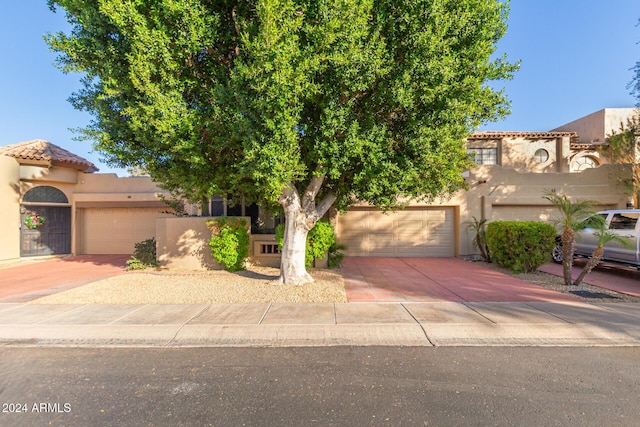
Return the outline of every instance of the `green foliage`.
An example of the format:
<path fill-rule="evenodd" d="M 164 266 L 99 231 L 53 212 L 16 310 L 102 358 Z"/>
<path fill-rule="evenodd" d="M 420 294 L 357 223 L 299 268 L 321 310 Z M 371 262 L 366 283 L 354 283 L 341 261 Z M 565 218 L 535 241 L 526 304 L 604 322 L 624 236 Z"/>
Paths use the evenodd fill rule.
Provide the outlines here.
<path fill-rule="evenodd" d="M 157 197 L 170 209 L 166 211 L 162 211 L 162 213 L 165 213 L 179 217 L 187 216 L 187 214 L 184 201 L 180 199 L 180 198 L 173 194 L 168 197 L 162 194 Z"/>
<path fill-rule="evenodd" d="M 486 238 L 493 261 L 510 269 L 516 273 L 533 272 L 540 266 L 549 261 L 555 243 L 556 231 L 554 227 L 548 224 L 537 222 L 495 221 L 488 224 Z"/>
<path fill-rule="evenodd" d="M 577 231 L 585 228 L 589 224 L 586 220 L 593 216 L 594 212 L 594 208 L 598 202 L 593 200 L 571 200 L 565 195 L 558 194 L 547 190 L 545 190 L 543 198 L 549 200 L 558 210 L 560 215 L 555 222 L 562 230 L 567 229 L 571 229 Z"/>
<path fill-rule="evenodd" d="M 140 260 L 137 258 L 132 256 L 131 258 L 126 261 L 126 270 L 132 271 L 133 270 L 142 270 L 146 269 L 150 267 L 149 265 L 144 263 Z"/>
<path fill-rule="evenodd" d="M 341 251 L 347 248 L 344 244 L 333 243 L 329 248 L 328 253 L 328 268 L 337 268 L 341 266 L 344 255 Z"/>
<path fill-rule="evenodd" d="M 126 270 L 139 270 L 157 266 L 156 242 L 155 238 L 151 238 L 134 244 L 134 252 L 133 257 L 126 261 Z"/>
<path fill-rule="evenodd" d="M 284 234 L 285 228 L 284 224 L 280 224 L 276 226 L 275 231 L 275 239 L 279 247 L 280 251 L 282 251 L 284 239 Z"/>
<path fill-rule="evenodd" d="M 566 285 L 571 285 L 572 281 L 572 270 L 576 232 L 585 228 L 589 225 L 589 219 L 593 217 L 594 213 L 593 208 L 597 205 L 597 201 L 587 200 L 571 200 L 566 195 L 562 195 L 546 190 L 544 194 L 543 198 L 547 199 L 558 209 L 560 216 L 556 220 L 556 225 L 560 228 L 561 234 L 563 266 L 563 276 Z"/>
<path fill-rule="evenodd" d="M 491 262 L 490 253 L 486 241 L 486 225 L 488 220 L 485 217 L 479 220 L 473 215 L 473 221 L 466 223 L 468 229 L 475 233 L 473 240 L 474 246 L 480 250 L 481 255 L 487 262 Z"/>
<path fill-rule="evenodd" d="M 335 235 L 331 226 L 327 221 L 318 221 L 315 225 L 309 232 L 307 237 L 305 259 L 305 264 L 308 269 L 311 266 L 314 260 L 323 258 L 326 252 L 330 250 L 331 246 L 336 244 Z M 284 238 L 284 225 L 282 223 L 276 227 L 275 234 L 275 239 L 279 246 L 280 250 L 282 250 Z"/>
<path fill-rule="evenodd" d="M 245 269 L 245 262 L 249 255 L 249 249 L 250 239 L 247 222 L 244 218 L 220 217 L 215 219 L 207 221 L 207 226 L 212 230 L 212 236 L 209 242 L 212 255 L 217 261 L 224 265 L 228 270 L 233 272 Z"/>
<path fill-rule="evenodd" d="M 51 9 L 63 8 L 72 27 L 70 34 L 49 34 L 45 40 L 58 55 L 57 64 L 62 71 L 84 73 L 84 88 L 71 96 L 73 106 L 93 114 L 93 121 L 82 133 L 111 164 L 122 167 L 138 166 L 149 172 L 154 180 L 192 202 L 214 194 L 244 195 L 247 201 L 276 204 L 288 184 L 302 191 L 315 176 L 325 176 L 319 199 L 331 193 L 339 210 L 348 207 L 355 199 L 383 207 L 395 207 L 402 196 L 430 199 L 456 190 L 465 184 L 460 172 L 469 165 L 463 139 L 483 123 L 505 117 L 509 106 L 503 91 L 488 83 L 511 78 L 518 66 L 495 54 L 496 44 L 506 31 L 508 3 L 488 0 L 374 2 L 370 0 L 272 0 L 203 2 L 198 0 L 100 0 L 48 0 Z"/>
<path fill-rule="evenodd" d="M 318 221 L 315 225 L 309 232 L 307 239 L 305 262 L 308 268 L 314 260 L 323 258 L 332 245 L 335 243 L 335 235 L 331 226 L 328 222 L 322 221 Z"/>
<path fill-rule="evenodd" d="M 599 264 L 604 254 L 604 246 L 610 242 L 616 242 L 621 245 L 628 248 L 630 245 L 629 241 L 614 231 L 608 229 L 604 220 L 596 222 L 593 226 L 596 230 L 593 235 L 596 239 L 596 246 L 590 258 L 573 284 L 575 286 L 580 286 L 588 273 Z M 596 216 L 598 218 L 602 217 Z"/>
<path fill-rule="evenodd" d="M 604 145 L 599 149 L 608 157 L 612 163 L 627 165 L 627 167 L 616 170 L 615 174 L 615 178 L 619 185 L 629 191 L 634 197 L 634 204 L 637 208 L 640 194 L 640 159 L 637 154 L 640 147 L 640 110 L 637 110 L 634 115 L 627 120 L 626 124 L 622 124 L 618 131 L 608 136 L 609 144 Z M 638 82 L 638 88 L 640 88 L 640 79 Z M 640 91 L 636 94 L 640 95 Z"/>

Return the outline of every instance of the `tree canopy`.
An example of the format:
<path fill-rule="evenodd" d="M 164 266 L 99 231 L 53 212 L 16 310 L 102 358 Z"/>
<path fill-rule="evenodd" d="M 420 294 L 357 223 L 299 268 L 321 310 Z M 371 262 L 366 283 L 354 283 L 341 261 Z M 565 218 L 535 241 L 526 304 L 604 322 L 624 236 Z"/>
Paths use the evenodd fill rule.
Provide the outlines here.
<path fill-rule="evenodd" d="M 507 113 L 508 103 L 503 93 L 488 86 L 487 81 L 509 78 L 516 67 L 502 58 L 492 58 L 496 43 L 506 31 L 507 2 L 467 0 L 394 1 L 352 0 L 303 1 L 281 0 L 245 1 L 169 0 L 50 0 L 50 7 L 63 7 L 74 30 L 69 34 L 48 35 L 48 43 L 59 55 L 60 68 L 84 73 L 84 89 L 73 95 L 72 102 L 78 108 L 93 113 L 94 121 L 84 132 L 109 162 L 120 167 L 143 166 L 157 181 L 172 189 L 180 189 L 194 201 L 213 192 L 244 195 L 259 200 L 276 202 L 287 183 L 304 189 L 313 176 L 325 175 L 321 195 L 332 191 L 340 208 L 348 206 L 355 198 L 388 208 L 397 204 L 397 196 L 432 197 L 456 189 L 463 183 L 459 172 L 467 166 L 463 138 L 485 121 L 495 120 Z"/>
<path fill-rule="evenodd" d="M 213 194 L 229 194 L 269 205 L 282 205 L 289 228 L 308 230 L 332 205 L 344 210 L 357 199 L 389 210 L 408 198 L 429 200 L 455 191 L 465 184 L 461 172 L 469 165 L 463 139 L 475 129 L 508 113 L 508 102 L 502 90 L 493 89 L 490 82 L 510 78 L 518 66 L 495 54 L 496 44 L 506 31 L 508 2 L 492 0 L 176 0 L 48 0 L 51 9 L 63 8 L 72 27 L 71 34 L 60 33 L 46 37 L 63 71 L 84 73 L 84 88 L 70 98 L 76 107 L 93 113 L 93 122 L 83 132 L 110 163 L 121 167 L 140 166 L 165 187 L 195 202 Z M 286 231 L 283 260 L 288 258 Z"/>

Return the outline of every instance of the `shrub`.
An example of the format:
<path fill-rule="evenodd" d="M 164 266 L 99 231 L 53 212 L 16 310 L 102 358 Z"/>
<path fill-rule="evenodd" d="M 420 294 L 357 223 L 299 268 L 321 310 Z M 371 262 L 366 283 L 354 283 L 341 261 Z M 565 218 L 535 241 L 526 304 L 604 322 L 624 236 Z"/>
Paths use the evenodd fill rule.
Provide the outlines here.
<path fill-rule="evenodd" d="M 245 262 L 249 255 L 249 247 L 250 241 L 247 223 L 243 218 L 220 217 L 206 222 L 212 233 L 212 236 L 209 242 L 212 256 L 229 270 L 233 272 L 245 269 Z"/>
<path fill-rule="evenodd" d="M 466 223 L 468 230 L 473 231 L 475 234 L 473 241 L 474 246 L 479 249 L 480 252 L 485 261 L 490 263 L 491 261 L 490 253 L 486 241 L 486 225 L 488 220 L 483 218 L 479 220 L 474 216 L 472 221 Z"/>
<path fill-rule="evenodd" d="M 312 229 L 308 232 L 306 247 L 305 264 L 307 268 L 310 268 L 312 263 L 316 259 L 323 258 L 325 254 L 335 242 L 335 235 L 331 226 L 327 221 L 318 221 Z M 276 227 L 275 234 L 275 239 L 279 246 L 280 250 L 282 250 L 284 235 L 284 224 L 281 224 Z"/>
<path fill-rule="evenodd" d="M 549 261 L 555 244 L 556 230 L 552 225 L 539 222 L 496 221 L 488 224 L 486 237 L 492 260 L 497 263 L 511 269 L 514 273 L 533 272 L 540 266 Z"/>
<path fill-rule="evenodd" d="M 133 257 L 126 261 L 127 270 L 139 270 L 157 266 L 156 251 L 156 242 L 155 238 L 151 238 L 134 244 L 135 247 Z"/>
<path fill-rule="evenodd" d="M 330 247 L 328 251 L 328 261 L 327 263 L 329 268 L 336 268 L 341 266 L 344 255 L 341 251 L 347 248 L 344 244 L 333 243 Z"/>

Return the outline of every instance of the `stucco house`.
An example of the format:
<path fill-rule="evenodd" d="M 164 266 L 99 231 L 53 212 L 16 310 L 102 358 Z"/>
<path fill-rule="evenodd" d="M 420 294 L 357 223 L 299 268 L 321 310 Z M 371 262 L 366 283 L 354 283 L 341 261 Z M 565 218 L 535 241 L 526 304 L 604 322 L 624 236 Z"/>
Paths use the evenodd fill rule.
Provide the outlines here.
<path fill-rule="evenodd" d="M 148 178 L 119 178 L 114 174 L 97 174 L 95 165 L 86 160 L 45 140 L 32 140 L 0 148 L 0 240 L 0 260 L 20 257 L 70 253 L 75 254 L 107 254 L 132 253 L 134 243 L 154 235 L 156 218 L 168 215 L 161 212 L 167 208 L 158 196 L 162 191 Z M 24 225 L 25 216 L 33 213 L 45 217 L 45 225 L 33 231 Z"/>
<path fill-rule="evenodd" d="M 472 254 L 476 252 L 465 224 L 473 218 L 535 220 L 552 221 L 556 212 L 542 196 L 545 190 L 556 191 L 577 198 L 598 200 L 603 208 L 621 208 L 630 203 L 630 198 L 612 177 L 618 165 L 611 165 L 598 151 L 599 146 L 607 143 L 607 136 L 618 130 L 636 110 L 632 109 L 604 109 L 548 132 L 478 132 L 467 137 L 468 153 L 478 166 L 464 173 L 469 189 L 459 191 L 450 200 L 440 200 L 432 204 L 411 203 L 403 210 L 386 214 L 367 205 L 357 205 L 333 219 L 338 240 L 347 246 L 345 254 L 351 256 L 390 256 L 447 257 Z M 147 177 L 120 178 L 113 174 L 99 174 L 90 162 L 47 141 L 34 140 L 0 147 L 0 260 L 29 256 L 56 254 L 131 254 L 136 242 L 152 237 L 158 240 L 159 259 L 164 265 L 196 269 L 212 267 L 206 248 L 207 231 L 202 217 L 178 218 L 168 213 L 161 196 L 164 192 Z M 279 262 L 272 236 L 252 236 L 252 257 L 265 265 Z M 211 215 L 226 214 L 259 217 L 264 213 L 256 206 L 227 207 L 222 197 L 213 197 L 209 207 Z M 45 218 L 44 226 L 31 230 L 25 224 L 25 215 L 39 214 Z"/>

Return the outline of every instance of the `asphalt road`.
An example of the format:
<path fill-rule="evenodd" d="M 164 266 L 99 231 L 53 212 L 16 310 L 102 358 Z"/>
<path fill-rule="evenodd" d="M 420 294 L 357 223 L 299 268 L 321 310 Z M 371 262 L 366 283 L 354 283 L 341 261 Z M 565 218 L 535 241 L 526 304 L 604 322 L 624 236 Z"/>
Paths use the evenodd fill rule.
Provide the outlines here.
<path fill-rule="evenodd" d="M 224 348 L 138 349 L 0 348 L 0 426 L 305 426 L 524 426 L 636 426 L 640 417 L 640 348 L 449 347 L 445 348 L 350 347 L 320 348 Z"/>

